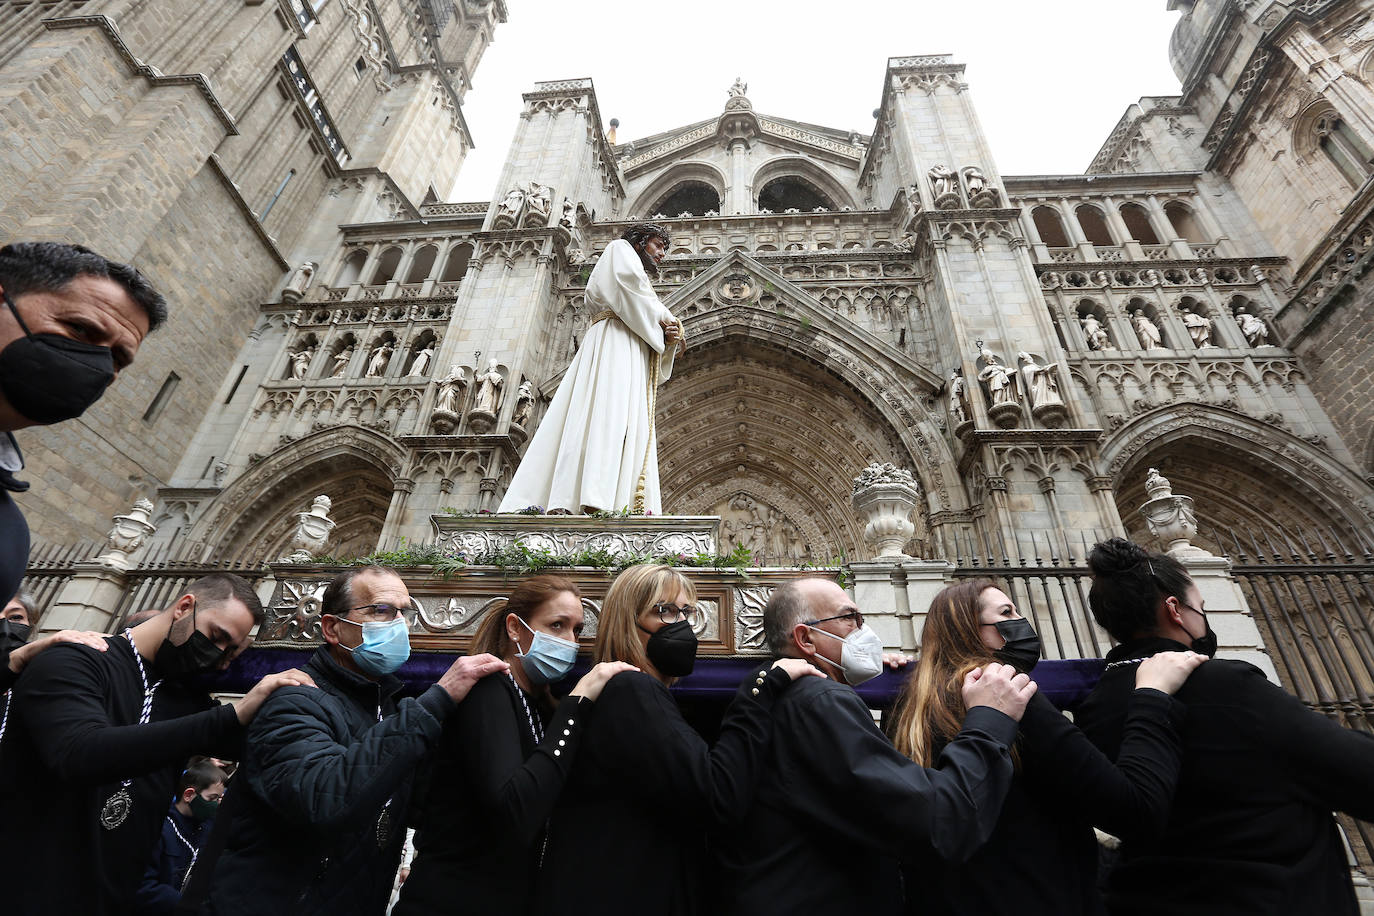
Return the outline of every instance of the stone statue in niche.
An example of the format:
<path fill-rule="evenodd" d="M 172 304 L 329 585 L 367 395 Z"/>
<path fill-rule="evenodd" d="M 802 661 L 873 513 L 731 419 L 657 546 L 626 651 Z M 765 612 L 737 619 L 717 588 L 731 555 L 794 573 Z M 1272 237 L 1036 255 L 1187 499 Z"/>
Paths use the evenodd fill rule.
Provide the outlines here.
<path fill-rule="evenodd" d="M 992 206 L 998 203 L 997 193 L 989 184 L 983 171 L 978 166 L 967 166 L 961 169 L 970 204 L 976 206 Z"/>
<path fill-rule="evenodd" d="M 499 225 L 516 225 L 524 207 L 525 191 L 518 187 L 511 187 L 500 204 L 494 222 Z"/>
<path fill-rule="evenodd" d="M 434 355 L 434 347 L 432 343 L 426 345 L 423 349 L 419 350 L 414 357 L 407 373 L 408 376 L 419 376 L 424 375 Z"/>
<path fill-rule="evenodd" d="M 534 399 L 531 382 L 526 380 L 521 383 L 517 393 L 517 402 L 512 421 L 517 425 L 524 427 L 528 424 L 531 416 Z"/>
<path fill-rule="evenodd" d="M 473 410 L 479 412 L 495 415 L 500 402 L 500 390 L 504 383 L 504 377 L 500 371 L 498 359 L 491 359 L 486 372 L 474 378 L 474 383 L 478 384 Z"/>
<path fill-rule="evenodd" d="M 464 368 L 454 363 L 450 368 L 449 372 L 444 378 L 439 380 L 439 388 L 435 411 L 456 414 L 461 395 L 468 383 Z"/>
<path fill-rule="evenodd" d="M 1167 349 L 1162 346 L 1162 338 L 1159 328 L 1145 313 L 1142 309 L 1136 308 L 1131 311 L 1131 321 L 1141 348 L 1147 351 Z"/>
<path fill-rule="evenodd" d="M 957 197 L 957 178 L 955 172 L 942 164 L 937 163 L 929 169 L 928 174 L 934 198 L 938 203 L 941 199 L 951 196 Z"/>
<path fill-rule="evenodd" d="M 1057 377 L 1058 364 L 1040 365 L 1030 353 L 1022 351 L 1018 355 L 1021 365 L 1020 372 L 1033 408 L 1060 405 L 1064 403 L 1060 394 Z"/>
<path fill-rule="evenodd" d="M 956 426 L 968 421 L 966 405 L 965 382 L 957 367 L 951 369 L 947 388 L 948 406 L 948 411 Z"/>
<path fill-rule="evenodd" d="M 546 223 L 550 214 L 552 205 L 552 187 L 531 180 L 528 185 L 527 194 L 528 210 L 525 221 L 528 224 L 532 223 L 540 225 Z"/>
<path fill-rule="evenodd" d="M 980 351 L 985 364 L 978 377 L 988 389 L 990 403 L 994 406 L 1005 404 L 1015 404 L 1017 400 L 1015 388 L 1015 381 L 1012 370 L 1001 362 L 999 357 L 985 348 Z"/>
<path fill-rule="evenodd" d="M 1185 309 L 1182 313 L 1181 317 L 1195 346 L 1201 348 L 1213 346 L 1210 341 L 1212 326 L 1212 319 L 1193 311 Z"/>
<path fill-rule="evenodd" d="M 1115 349 L 1111 344 L 1109 335 L 1099 319 L 1094 315 L 1090 313 L 1080 319 L 1084 335 L 1090 349 L 1096 351 L 1102 351 Z"/>
<path fill-rule="evenodd" d="M 315 351 L 315 347 L 309 346 L 289 352 L 290 362 L 289 371 L 291 379 L 304 379 L 308 370 Z"/>
<path fill-rule="evenodd" d="M 372 351 L 365 373 L 365 377 L 373 378 L 380 377 L 385 370 L 389 358 L 394 348 L 386 343 L 382 343 Z"/>
<path fill-rule="evenodd" d="M 354 354 L 355 350 L 352 344 L 348 344 L 333 357 L 334 363 L 331 372 L 331 378 L 340 378 L 344 375 Z"/>
<path fill-rule="evenodd" d="M 1254 314 L 1241 311 L 1236 317 L 1241 331 L 1252 348 L 1270 344 L 1268 327 L 1263 320 Z"/>
<path fill-rule="evenodd" d="M 565 228 L 569 229 L 573 228 L 575 220 L 575 205 L 570 199 L 565 197 L 562 204 L 562 214 L 559 221 L 559 225 Z"/>
<path fill-rule="evenodd" d="M 282 292 L 282 301 L 292 302 L 300 300 L 308 289 L 310 285 L 316 270 L 316 265 L 312 262 L 304 262 L 292 275 Z"/>

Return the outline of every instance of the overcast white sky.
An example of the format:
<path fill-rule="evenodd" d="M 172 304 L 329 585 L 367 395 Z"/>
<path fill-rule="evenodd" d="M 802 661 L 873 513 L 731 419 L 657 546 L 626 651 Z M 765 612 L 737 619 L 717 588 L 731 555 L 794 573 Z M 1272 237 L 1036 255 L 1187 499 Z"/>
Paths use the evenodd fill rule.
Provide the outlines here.
<path fill-rule="evenodd" d="M 1180 86 L 1167 60 L 1168 38 L 1178 14 L 1166 11 L 1166 0 L 956 0 L 847 0 L 840 4 L 795 0 L 685 0 L 677 3 L 622 0 L 507 0 L 509 15 L 478 67 L 463 111 L 475 140 L 450 200 L 480 200 L 492 197 L 522 105 L 520 95 L 537 81 L 592 76 L 603 119 L 618 118 L 620 143 L 720 114 L 735 76 L 743 76 L 757 112 L 848 130 L 872 131 L 872 112 L 880 102 L 885 61 L 890 56 L 949 53 L 963 63 L 979 116 L 1003 174 L 1081 173 L 1129 104 L 1142 96 L 1177 94 Z"/>

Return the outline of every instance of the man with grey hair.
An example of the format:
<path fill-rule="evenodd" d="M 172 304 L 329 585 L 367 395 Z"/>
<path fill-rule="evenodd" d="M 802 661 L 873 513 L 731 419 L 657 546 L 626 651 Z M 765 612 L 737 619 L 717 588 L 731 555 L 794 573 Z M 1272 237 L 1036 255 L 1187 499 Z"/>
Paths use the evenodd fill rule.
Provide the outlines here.
<path fill-rule="evenodd" d="M 882 645 L 846 592 L 832 580 L 811 578 L 791 581 L 773 592 L 763 614 L 764 633 L 773 655 L 806 659 L 829 677 L 800 679 L 774 706 L 773 735 L 753 805 L 719 846 L 728 912 L 751 916 L 760 912 L 896 912 L 903 904 L 896 855 L 903 850 L 930 848 L 948 861 L 963 861 L 987 840 L 994 827 L 1013 776 L 1009 749 L 1035 684 L 1009 666 L 994 664 L 968 674 L 962 690 L 967 712 L 963 729 L 942 753 L 938 767 L 925 768 L 899 753 L 875 725 L 870 711 L 853 687 L 881 671 Z M 856 863 L 863 863 L 863 880 L 857 880 Z"/>

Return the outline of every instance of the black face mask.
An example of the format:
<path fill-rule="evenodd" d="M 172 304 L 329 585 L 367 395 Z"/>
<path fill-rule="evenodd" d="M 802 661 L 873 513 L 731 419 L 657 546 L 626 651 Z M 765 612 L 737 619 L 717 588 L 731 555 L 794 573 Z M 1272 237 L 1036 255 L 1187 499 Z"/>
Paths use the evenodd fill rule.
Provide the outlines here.
<path fill-rule="evenodd" d="M 1029 673 L 1036 665 L 1041 656 L 1042 647 L 1040 638 L 1028 620 L 1023 617 L 997 621 L 994 625 L 1005 641 L 1004 646 L 992 652 L 995 658 L 1016 668 L 1018 672 Z"/>
<path fill-rule="evenodd" d="M 7 293 L 3 297 L 25 334 L 0 350 L 0 389 L 11 406 L 23 417 L 38 425 L 48 425 L 79 416 L 99 399 L 116 376 L 111 348 L 84 343 L 56 334 L 30 332 Z"/>
<path fill-rule="evenodd" d="M 0 619 L 0 653 L 7 654 L 27 643 L 31 633 L 31 626 L 6 619 Z"/>
<path fill-rule="evenodd" d="M 192 630 L 190 637 L 178 646 L 170 641 L 170 632 L 155 654 L 154 666 L 163 678 L 193 682 L 198 676 L 210 674 L 217 669 L 226 654 L 209 637 L 195 628 L 196 607 L 193 603 Z"/>
<path fill-rule="evenodd" d="M 1190 646 L 1191 650 L 1199 654 L 1205 655 L 1211 658 L 1215 657 L 1218 647 L 1218 640 L 1217 636 L 1210 626 L 1205 613 L 1180 602 L 1180 606 L 1192 611 L 1202 617 L 1205 629 L 1203 635 L 1192 638 Z M 1185 632 L 1191 633 L 1185 627 Z"/>
<path fill-rule="evenodd" d="M 661 674 L 670 677 L 680 677 L 690 674 L 694 668 L 698 641 L 690 623 L 685 619 L 663 627 L 649 637 L 646 647 L 647 658 Z"/>

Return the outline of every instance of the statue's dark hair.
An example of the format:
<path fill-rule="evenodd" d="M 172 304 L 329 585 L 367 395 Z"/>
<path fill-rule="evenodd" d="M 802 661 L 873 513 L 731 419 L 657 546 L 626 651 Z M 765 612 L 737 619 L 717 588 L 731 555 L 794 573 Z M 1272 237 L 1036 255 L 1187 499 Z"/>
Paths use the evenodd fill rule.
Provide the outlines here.
<path fill-rule="evenodd" d="M 1161 601 L 1171 596 L 1183 601 L 1192 580 L 1181 563 L 1168 555 L 1150 552 L 1134 542 L 1121 538 L 1112 538 L 1094 545 L 1087 559 L 1093 579 L 1088 598 L 1093 617 L 1119 643 L 1156 632 L 1157 610 Z"/>
<path fill-rule="evenodd" d="M 666 246 L 670 243 L 670 235 L 667 229 L 659 224 L 649 223 L 640 223 L 627 228 L 621 237 L 638 250 L 651 238 L 656 237 L 661 238 Z"/>
<path fill-rule="evenodd" d="M 12 297 L 33 292 L 59 292 L 78 276 L 91 276 L 108 278 L 121 285 L 137 305 L 148 314 L 150 333 L 166 321 L 168 313 L 167 302 L 142 273 L 130 265 L 108 259 L 86 247 L 55 242 L 16 242 L 0 247 L 0 286 Z"/>

